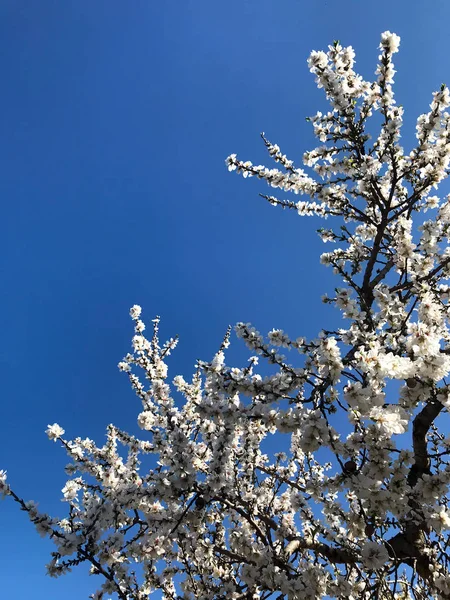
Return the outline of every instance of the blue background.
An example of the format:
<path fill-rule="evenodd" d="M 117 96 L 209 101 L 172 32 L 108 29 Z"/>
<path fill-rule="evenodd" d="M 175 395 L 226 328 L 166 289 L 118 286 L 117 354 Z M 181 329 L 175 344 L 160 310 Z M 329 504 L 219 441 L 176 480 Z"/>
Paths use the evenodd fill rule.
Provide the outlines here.
<path fill-rule="evenodd" d="M 69 438 L 79 435 L 103 443 L 106 424 L 112 422 L 133 432 L 140 403 L 115 365 L 130 348 L 132 324 L 127 312 L 134 303 L 142 304 L 147 322 L 160 313 L 162 338 L 180 334 L 180 345 L 170 360 L 170 374 L 190 376 L 197 358 L 209 360 L 218 348 L 228 324 L 251 320 L 262 333 L 279 326 L 296 336 L 314 337 L 319 329 L 338 325 L 338 313 L 320 303 L 320 296 L 337 283 L 317 259 L 326 250 L 314 231 L 324 223 L 272 208 L 257 195 L 270 189 L 255 180 L 245 181 L 226 171 L 224 160 L 231 153 L 272 166 L 258 135 L 262 131 L 295 161 L 315 143 L 305 117 L 327 107 L 305 63 L 311 49 L 325 49 L 335 38 L 357 50 L 357 68 L 368 79 L 374 78 L 380 33 L 388 29 L 402 36 L 401 54 L 395 56 L 397 101 L 406 107 L 404 143 L 410 149 L 416 116 L 428 110 L 432 92 L 450 78 L 448 51 L 449 2 L 328 0 L 180 0 L 171 2 L 100 0 L 0 0 L 0 12 L 1 225 L 1 375 L 0 468 L 7 468 L 10 483 L 23 498 L 38 500 L 40 509 L 63 517 L 66 507 L 60 501 L 66 458 L 62 450 L 48 441 L 44 432 L 48 423 L 60 422 Z M 96 589 L 96 582 L 82 569 L 57 581 L 44 576 L 52 543 L 42 539 L 9 499 L 0 504 L 1 597 L 22 600 L 80 600 Z M 235 357 L 243 357 L 242 342 L 234 341 Z"/>

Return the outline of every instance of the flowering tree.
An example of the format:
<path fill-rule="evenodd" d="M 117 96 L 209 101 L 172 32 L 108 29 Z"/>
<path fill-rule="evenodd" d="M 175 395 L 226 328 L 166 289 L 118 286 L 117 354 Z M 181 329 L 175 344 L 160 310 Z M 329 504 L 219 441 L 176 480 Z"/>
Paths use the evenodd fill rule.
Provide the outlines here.
<path fill-rule="evenodd" d="M 336 227 L 318 230 L 324 242 L 335 244 L 320 260 L 331 267 L 341 284 L 324 302 L 337 305 L 344 319 L 342 329 L 320 332 L 316 340 L 294 339 L 281 330 L 271 330 L 266 339 L 249 324 L 239 323 L 235 329 L 253 354 L 245 368 L 231 368 L 224 362 L 232 331 L 228 330 L 212 362 L 199 361 L 191 382 L 176 376 L 172 384 L 184 402 L 175 402 L 168 380 L 166 359 L 177 344 L 175 338 L 161 346 L 155 318 L 151 338 L 145 338 L 140 306 L 130 309 L 135 325 L 132 350 L 119 365 L 144 405 L 137 422 L 146 433 L 142 441 L 110 424 L 105 445 L 100 447 L 89 439 L 65 440 L 64 431 L 57 423 L 48 427 L 48 437 L 63 444 L 71 460 L 63 493 L 70 510 L 63 520 L 40 513 L 34 503 L 21 500 L 0 471 L 0 488 L 25 510 L 41 535 L 50 535 L 57 547 L 47 568 L 50 576 L 59 576 L 85 561 L 102 581 L 92 598 L 145 599 L 158 589 L 166 600 L 361 598 L 450 599 L 449 534 L 450 437 L 442 430 L 450 405 L 450 333 L 448 328 L 450 260 L 450 196 L 441 199 L 433 191 L 448 174 L 450 155 L 450 93 L 444 85 L 433 97 L 429 112 L 417 118 L 416 145 L 408 154 L 399 144 L 403 110 L 394 100 L 392 55 L 398 51 L 399 37 L 386 31 L 381 40 L 376 82 L 368 83 L 354 71 L 354 51 L 335 42 L 327 52 L 312 52 L 308 65 L 331 105 L 330 112 L 309 118 L 322 145 L 302 157 L 315 176 L 308 175 L 262 135 L 268 152 L 282 169 L 259 167 L 231 155 L 227 160 L 229 170 L 264 180 L 272 187 L 309 198 L 300 202 L 265 196 L 270 203 L 309 216 L 333 217 Z M 289 453 L 264 454 L 265 437 L 276 432 L 290 443 Z M 273 373 L 264 377 L 255 372 L 260 358 L 272 365 Z M 368 133 L 369 118 L 376 113 L 379 130 L 373 138 Z M 153 469 L 139 468 L 142 455 L 154 455 Z M 280 353 L 279 347 L 292 351 L 292 363 Z M 145 380 L 135 374 L 138 367 L 144 372 Z"/>

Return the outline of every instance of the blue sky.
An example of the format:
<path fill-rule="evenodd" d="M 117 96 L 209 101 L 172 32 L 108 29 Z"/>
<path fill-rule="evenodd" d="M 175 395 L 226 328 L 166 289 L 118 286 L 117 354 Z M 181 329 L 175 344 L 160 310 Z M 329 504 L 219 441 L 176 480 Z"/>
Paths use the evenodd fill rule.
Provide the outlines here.
<path fill-rule="evenodd" d="M 100 0 L 91 2 L 76 0 L 4 0 L 0 4 L 1 141 L 1 271 L 3 290 L 0 309 L 2 406 L 0 426 L 0 468 L 7 468 L 10 482 L 24 498 L 39 501 L 40 509 L 63 516 L 65 507 L 60 501 L 66 455 L 43 434 L 48 423 L 60 422 L 69 437 L 88 436 L 102 443 L 106 425 L 111 422 L 133 431 L 139 403 L 115 365 L 129 349 L 133 326 L 127 312 L 134 303 L 142 304 L 147 322 L 159 313 L 163 338 L 179 333 L 182 341 L 170 362 L 171 374 L 191 375 L 196 358 L 209 360 L 218 347 L 228 324 L 251 320 L 262 333 L 279 326 L 295 336 L 314 337 L 320 328 L 336 324 L 338 314 L 318 301 L 336 283 L 317 259 L 324 249 L 315 232 L 322 222 L 272 208 L 257 196 L 268 191 L 260 182 L 243 180 L 226 171 L 224 160 L 232 151 L 255 162 L 270 163 L 258 135 L 262 130 L 295 160 L 314 143 L 306 117 L 326 106 L 305 63 L 311 49 L 323 49 L 335 39 L 356 49 L 358 69 L 369 79 L 375 70 L 380 32 L 389 29 L 402 37 L 402 48 L 397 58 L 397 99 L 406 109 L 404 144 L 409 148 L 417 115 L 427 110 L 432 92 L 444 81 L 450 83 L 447 28 L 450 6 L 445 0 L 428 3 L 416 1 L 300 0 L 180 0 L 172 2 Z M 93 591 L 96 583 L 81 571 L 54 581 L 44 575 L 52 544 L 42 540 L 12 502 L 0 503 L 0 555 L 3 597 L 18 600 L 80 600 Z"/>

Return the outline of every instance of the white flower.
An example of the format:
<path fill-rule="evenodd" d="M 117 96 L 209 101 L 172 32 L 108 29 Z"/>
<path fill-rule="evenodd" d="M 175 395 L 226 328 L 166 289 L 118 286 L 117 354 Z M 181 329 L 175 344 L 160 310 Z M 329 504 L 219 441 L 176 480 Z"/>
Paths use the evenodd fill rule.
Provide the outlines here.
<path fill-rule="evenodd" d="M 155 416 L 152 411 L 147 410 L 140 413 L 138 417 L 138 424 L 141 429 L 146 430 L 151 430 L 151 428 L 155 425 L 157 420 Z"/>
<path fill-rule="evenodd" d="M 142 310 L 141 306 L 137 305 L 134 305 L 130 310 L 130 316 L 131 316 L 133 320 L 135 320 L 139 319 L 140 313 L 141 315 Z"/>
<path fill-rule="evenodd" d="M 214 371 L 219 372 L 221 371 L 224 365 L 224 363 L 225 357 L 223 352 L 219 351 L 214 357 L 211 363 L 211 367 Z"/>
<path fill-rule="evenodd" d="M 444 529 L 446 530 L 450 529 L 450 516 L 449 512 L 444 508 L 446 507 L 441 506 L 439 511 L 431 515 L 430 519 L 430 523 L 436 532 L 440 532 Z"/>
<path fill-rule="evenodd" d="M 450 578 L 448 575 L 442 574 L 436 574 L 435 572 L 434 577 L 434 585 L 442 592 L 447 596 L 450 592 Z"/>
<path fill-rule="evenodd" d="M 67 501 L 71 501 L 75 499 L 80 488 L 80 484 L 75 481 L 71 480 L 69 480 L 66 484 L 62 491 L 64 495 L 64 500 Z"/>
<path fill-rule="evenodd" d="M 135 335 L 132 340 L 133 346 L 135 352 L 142 351 L 146 348 L 147 348 L 149 344 L 145 337 L 144 337 L 140 335 Z"/>
<path fill-rule="evenodd" d="M 139 319 L 136 321 L 135 330 L 138 333 L 142 333 L 145 329 L 145 323 L 141 320 Z"/>
<path fill-rule="evenodd" d="M 285 334 L 283 330 L 279 329 L 274 329 L 269 332 L 268 336 L 271 344 L 277 346 L 285 347 L 288 348 L 290 340 L 288 335 Z"/>
<path fill-rule="evenodd" d="M 228 170 L 231 171 L 236 170 L 236 161 L 237 155 L 235 154 L 233 154 L 228 157 L 227 157 L 226 161 L 225 161 L 228 167 Z"/>
<path fill-rule="evenodd" d="M 56 423 L 52 424 L 54 425 L 48 425 L 48 429 L 46 431 L 47 436 L 48 435 L 49 439 L 54 441 L 56 442 L 58 438 L 65 434 L 65 430 Z"/>
<path fill-rule="evenodd" d="M 334 383 L 338 381 L 343 367 L 340 350 L 337 341 L 334 337 L 329 337 L 321 341 L 320 348 L 320 359 L 319 357 L 321 375 L 331 376 L 330 377 Z"/>
<path fill-rule="evenodd" d="M 369 414 L 370 418 L 375 421 L 377 426 L 384 435 L 390 437 L 394 434 L 401 434 L 406 432 L 408 425 L 408 416 L 406 412 L 402 407 L 396 406 L 390 406 L 386 407 L 374 407 Z"/>
<path fill-rule="evenodd" d="M 394 379 L 400 379 L 405 380 L 415 375 L 416 365 L 411 361 L 409 357 L 404 357 L 395 355 L 391 352 L 384 354 L 379 353 L 378 360 L 381 375 Z"/>
<path fill-rule="evenodd" d="M 1 496 L 5 496 L 9 494 L 9 486 L 6 482 L 7 475 L 5 470 L 0 470 L 0 494 Z"/>
<path fill-rule="evenodd" d="M 326 67 L 328 62 L 328 58 L 325 52 L 321 51 L 312 51 L 308 60 L 308 65 L 312 71 L 317 68 L 322 69 Z"/>
<path fill-rule="evenodd" d="M 361 553 L 362 562 L 366 568 L 372 570 L 376 570 L 381 568 L 385 566 L 386 562 L 389 561 L 389 554 L 387 550 L 384 546 L 372 541 L 366 541 L 362 548 Z"/>
<path fill-rule="evenodd" d="M 381 49 L 389 50 L 388 51 L 393 54 L 397 52 L 399 48 L 400 42 L 400 37 L 397 35 L 389 31 L 385 31 L 381 36 L 380 50 Z"/>

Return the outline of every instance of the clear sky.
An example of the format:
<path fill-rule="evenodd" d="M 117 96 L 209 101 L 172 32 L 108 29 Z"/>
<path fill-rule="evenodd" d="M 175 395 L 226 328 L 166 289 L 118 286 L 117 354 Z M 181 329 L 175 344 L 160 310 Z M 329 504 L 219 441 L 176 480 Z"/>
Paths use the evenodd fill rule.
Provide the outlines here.
<path fill-rule="evenodd" d="M 170 362 L 171 375 L 191 375 L 196 358 L 210 359 L 218 347 L 228 324 L 251 320 L 262 333 L 279 326 L 294 336 L 314 337 L 319 329 L 336 323 L 337 313 L 321 304 L 319 298 L 334 285 L 330 274 L 317 260 L 324 248 L 314 231 L 323 223 L 274 209 L 257 196 L 270 190 L 257 180 L 245 181 L 226 170 L 224 160 L 232 152 L 258 163 L 270 163 L 258 134 L 263 131 L 295 160 L 315 143 L 304 117 L 326 107 L 305 62 L 311 49 L 325 49 L 335 38 L 356 49 L 358 67 L 367 79 L 374 75 L 380 33 L 389 29 L 402 37 L 401 53 L 397 57 L 397 101 L 406 107 L 404 142 L 407 148 L 417 115 L 427 110 L 432 92 L 444 81 L 450 83 L 448 43 L 449 3 L 445 0 L 379 0 L 370 3 L 359 0 L 174 0 L 170 2 L 147 0 L 4 0 L 0 1 L 1 146 L 1 274 L 3 287 L 0 315 L 1 346 L 0 353 L 2 408 L 0 424 L 0 468 L 7 468 L 11 485 L 26 499 L 38 500 L 41 510 L 64 516 L 66 506 L 60 502 L 66 456 L 60 448 L 46 439 L 47 423 L 60 422 L 69 437 L 88 436 L 102 444 L 106 425 L 111 422 L 134 432 L 139 403 L 116 364 L 129 349 L 133 326 L 127 312 L 134 303 L 142 304 L 147 322 L 159 313 L 163 338 L 179 333 L 182 341 Z M 15 600 L 80 600 L 97 587 L 84 570 L 53 581 L 44 575 L 52 544 L 39 537 L 24 515 L 8 500 L 0 503 L 0 597 Z"/>

